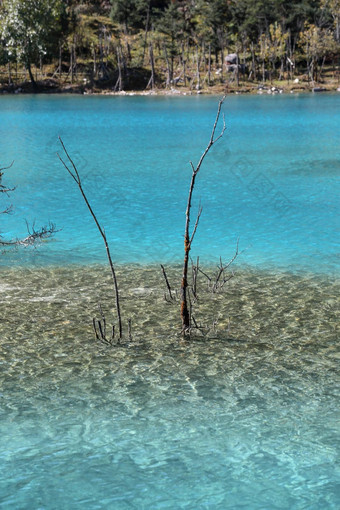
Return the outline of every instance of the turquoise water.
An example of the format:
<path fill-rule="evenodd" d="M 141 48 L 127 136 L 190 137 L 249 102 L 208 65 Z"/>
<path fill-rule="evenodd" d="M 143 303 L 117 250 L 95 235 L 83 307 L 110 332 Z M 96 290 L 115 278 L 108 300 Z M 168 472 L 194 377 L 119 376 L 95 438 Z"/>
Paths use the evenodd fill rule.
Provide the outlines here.
<path fill-rule="evenodd" d="M 2 219 L 2 229 L 12 238 L 25 232 L 24 218 L 37 224 L 52 220 L 62 230 L 53 243 L 47 244 L 31 257 L 27 252 L 2 257 L 2 264 L 84 264 L 105 261 L 101 241 L 73 183 L 56 157 L 59 134 L 77 163 L 92 205 L 104 225 L 116 262 L 173 262 L 181 260 L 185 206 L 191 172 L 189 161 L 197 162 L 208 141 L 218 100 L 211 97 L 188 98 L 108 97 L 32 97 L 0 98 L 2 164 L 16 160 L 6 178 L 18 188 L 11 198 L 16 214 Z M 338 202 L 338 179 L 340 167 L 340 94 L 322 96 L 310 95 L 275 97 L 228 97 L 224 106 L 227 128 L 224 138 L 213 148 L 202 170 L 195 192 L 194 213 L 201 200 L 203 212 L 193 254 L 208 262 L 217 261 L 220 255 L 227 259 L 232 253 L 239 237 L 241 249 L 247 249 L 240 258 L 241 263 L 265 268 L 330 272 L 337 272 L 339 215 Z"/>
<path fill-rule="evenodd" d="M 338 258 L 340 135 L 340 94 L 268 97 L 227 97 L 224 107 L 228 129 L 205 162 L 197 184 L 194 211 L 201 199 L 203 211 L 193 250 L 210 274 L 220 254 L 229 260 L 239 237 L 242 252 L 235 265 L 236 275 L 219 295 L 211 294 L 202 275 L 198 281 L 199 300 L 194 309 L 199 322 L 210 327 L 210 334 L 184 341 L 180 335 L 179 304 L 164 301 L 164 282 L 157 263 L 165 262 L 173 290 L 180 280 L 185 203 L 190 176 L 189 160 L 197 161 L 208 140 L 217 105 L 217 97 L 58 97 L 44 96 L 0 97 L 1 167 L 15 159 L 13 167 L 6 172 L 6 183 L 18 186 L 7 202 L 14 204 L 14 214 L 1 217 L 1 232 L 7 238 L 25 235 L 25 220 L 38 226 L 51 220 L 62 229 L 50 243 L 1 253 L 0 275 L 0 509 L 60 509 L 337 510 L 340 506 L 339 429 L 339 275 Z M 102 244 L 76 188 L 56 157 L 60 134 L 79 167 L 90 200 L 106 230 L 118 269 L 124 329 L 128 318 L 132 319 L 132 339 L 125 337 L 122 347 L 109 348 L 94 341 L 91 322 L 100 301 L 110 323 L 114 316 L 110 273 L 106 267 Z"/>

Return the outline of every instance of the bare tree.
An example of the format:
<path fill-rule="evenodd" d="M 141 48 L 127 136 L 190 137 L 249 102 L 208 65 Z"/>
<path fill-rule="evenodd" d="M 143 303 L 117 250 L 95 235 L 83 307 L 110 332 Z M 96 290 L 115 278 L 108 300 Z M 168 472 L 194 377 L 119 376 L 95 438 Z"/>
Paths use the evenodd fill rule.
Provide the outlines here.
<path fill-rule="evenodd" d="M 191 208 L 196 178 L 207 155 L 211 148 L 223 135 L 226 128 L 224 116 L 223 123 L 220 133 L 216 136 L 216 131 L 225 97 L 218 102 L 217 113 L 208 144 L 195 167 L 190 161 L 192 173 L 187 202 L 184 238 L 184 253 L 183 270 L 180 289 L 180 297 L 182 328 L 182 335 L 189 335 L 193 329 L 201 330 L 204 335 L 205 328 L 198 324 L 192 312 L 194 303 L 198 302 L 197 291 L 197 279 L 199 273 L 204 275 L 208 281 L 208 289 L 213 293 L 218 292 L 235 274 L 226 275 L 225 271 L 234 261 L 239 254 L 238 241 L 235 254 L 229 262 L 225 263 L 220 259 L 216 274 L 210 276 L 200 268 L 198 257 L 196 264 L 192 264 L 192 282 L 188 283 L 188 273 L 191 247 L 196 234 L 202 211 L 200 204 L 194 225 L 190 230 L 191 216 Z M 82 185 L 81 177 L 61 138 L 59 137 L 60 142 L 67 158 L 65 162 L 58 153 L 58 157 L 78 187 L 89 211 L 104 242 L 114 285 L 119 332 L 119 344 L 122 337 L 122 323 L 120 307 L 119 293 L 115 269 L 112 260 L 105 232 L 98 220 L 88 200 Z M 92 319 L 96 338 L 107 345 L 112 345 L 115 332 L 113 327 L 108 334 L 105 316 L 100 305 L 99 308 L 101 320 Z M 177 293 L 171 287 L 163 264 L 161 266 L 167 289 L 165 299 L 169 302 L 177 302 Z M 128 335 L 131 340 L 131 322 L 128 321 Z"/>
<path fill-rule="evenodd" d="M 196 178 L 204 160 L 211 148 L 223 135 L 226 128 L 224 116 L 223 117 L 223 126 L 219 135 L 215 139 L 215 134 L 225 96 L 219 101 L 219 102 L 216 116 L 209 142 L 200 159 L 196 167 L 190 162 L 192 170 L 192 175 L 189 190 L 186 211 L 186 218 L 184 238 L 184 254 L 183 271 L 181 285 L 181 307 L 182 333 L 185 335 L 190 332 L 191 322 L 191 315 L 190 310 L 191 308 L 190 297 L 188 293 L 188 271 L 190 251 L 195 236 L 202 211 L 202 207 L 200 205 L 199 207 L 195 223 L 191 233 L 190 231 L 191 211 L 192 200 Z"/>
<path fill-rule="evenodd" d="M 60 142 L 67 159 L 69 166 L 61 157 L 57 152 L 58 157 L 72 178 L 76 183 L 79 189 L 87 207 L 104 242 L 107 256 L 110 268 L 114 286 L 117 318 L 118 320 L 119 338 L 119 342 L 121 340 L 123 335 L 118 284 L 116 274 L 111 255 L 105 232 L 98 220 L 88 200 L 83 188 L 81 178 L 75 164 L 69 154 L 61 138 L 59 137 Z M 102 317 L 102 321 L 97 321 L 93 318 L 93 325 L 96 337 L 104 343 L 112 345 L 114 334 L 114 327 L 112 330 L 112 334 L 110 338 L 107 338 L 106 333 L 106 324 L 105 317 L 100 306 L 100 310 Z M 131 336 L 130 331 L 130 325 L 129 328 L 129 336 Z"/>

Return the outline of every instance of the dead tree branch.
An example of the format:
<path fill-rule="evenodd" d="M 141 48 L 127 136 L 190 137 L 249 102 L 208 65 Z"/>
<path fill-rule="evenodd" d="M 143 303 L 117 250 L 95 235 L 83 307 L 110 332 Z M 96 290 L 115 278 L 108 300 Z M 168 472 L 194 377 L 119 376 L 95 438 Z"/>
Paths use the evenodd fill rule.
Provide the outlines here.
<path fill-rule="evenodd" d="M 28 246 L 36 244 L 37 242 L 45 240 L 53 236 L 60 229 L 57 229 L 55 224 L 50 222 L 49 224 L 42 227 L 38 230 L 35 229 L 35 222 L 30 228 L 26 220 L 27 230 L 28 234 L 25 238 L 21 239 L 17 239 L 6 241 L 2 239 L 0 234 L 0 246 L 5 246 L 9 247 L 18 246 Z M 2 184 L 2 178 L 5 170 L 9 169 L 13 166 L 14 160 L 10 165 L 6 167 L 0 168 L 0 193 L 4 193 L 7 195 L 12 192 L 17 188 L 10 188 Z M 13 209 L 12 205 L 10 205 L 0 212 L 0 214 L 8 214 L 12 213 Z"/>
<path fill-rule="evenodd" d="M 111 330 L 111 334 L 110 337 L 107 337 L 106 330 L 106 319 L 101 306 L 100 304 L 99 307 L 100 314 L 102 318 L 101 320 L 97 320 L 93 317 L 93 327 L 96 338 L 98 340 L 103 344 L 112 346 L 113 344 L 115 333 L 115 326 L 113 325 Z M 119 344 L 119 339 L 118 342 Z"/>
<path fill-rule="evenodd" d="M 215 281 L 212 287 L 212 292 L 216 292 L 221 289 L 225 284 L 228 281 L 234 277 L 234 272 L 233 272 L 225 278 L 224 274 L 225 270 L 235 261 L 239 254 L 239 239 L 237 239 L 236 249 L 234 254 L 233 256 L 228 263 L 224 264 L 221 257 L 220 256 L 220 261 L 217 274 L 215 278 Z"/>
<path fill-rule="evenodd" d="M 195 300 L 196 301 L 198 301 L 197 290 L 197 280 L 199 268 L 199 257 L 197 257 L 197 260 L 195 265 L 192 261 L 192 293 Z"/>
<path fill-rule="evenodd" d="M 10 192 L 11 192 L 15 190 L 15 188 L 8 188 L 2 184 L 3 171 L 8 169 L 12 167 L 14 163 L 14 159 L 10 165 L 6 167 L 0 168 L 0 192 L 8 194 Z"/>
<path fill-rule="evenodd" d="M 43 226 L 38 230 L 36 230 L 34 225 L 30 228 L 27 222 L 26 223 L 28 232 L 28 236 L 22 239 L 18 239 L 11 241 L 4 241 L 0 239 L 0 246 L 30 246 L 35 244 L 39 241 L 45 240 L 53 236 L 55 233 L 60 231 L 60 229 L 57 229 L 55 224 L 50 222 L 47 226 Z"/>
<path fill-rule="evenodd" d="M 209 142 L 206 148 L 200 158 L 196 167 L 190 162 L 192 173 L 188 196 L 186 212 L 186 218 L 184 238 L 184 254 L 183 271 L 181 285 L 181 308 L 182 332 L 184 335 L 190 332 L 191 319 L 190 315 L 191 303 L 189 302 L 188 287 L 188 264 L 191 247 L 198 225 L 202 210 L 200 206 L 192 233 L 190 235 L 191 206 L 196 178 L 204 160 L 211 148 L 224 134 L 226 128 L 224 116 L 223 119 L 223 126 L 219 135 L 215 139 L 215 134 L 220 116 L 221 110 L 225 97 L 223 97 L 219 102 L 216 116 Z"/>
<path fill-rule="evenodd" d="M 11 214 L 13 212 L 13 208 L 12 204 L 11 204 L 2 211 L 0 211 L 0 214 Z"/>
<path fill-rule="evenodd" d="M 113 263 L 109 247 L 104 229 L 101 226 L 88 200 L 83 188 L 81 179 L 75 164 L 68 152 L 60 136 L 59 139 L 62 147 L 71 168 L 61 157 L 58 152 L 57 155 L 59 159 L 65 168 L 77 185 L 88 209 L 104 242 L 107 256 L 110 268 L 113 281 L 115 294 L 116 310 L 118 322 L 119 334 L 119 340 L 121 340 L 123 335 L 122 328 L 122 323 L 120 307 L 120 303 L 118 286 L 116 274 Z"/>
<path fill-rule="evenodd" d="M 166 272 L 164 266 L 161 264 L 162 271 L 166 284 L 169 295 L 169 300 L 172 301 L 175 299 L 173 295 L 172 296 L 172 291 Z M 165 298 L 168 302 L 168 300 L 165 294 Z"/>

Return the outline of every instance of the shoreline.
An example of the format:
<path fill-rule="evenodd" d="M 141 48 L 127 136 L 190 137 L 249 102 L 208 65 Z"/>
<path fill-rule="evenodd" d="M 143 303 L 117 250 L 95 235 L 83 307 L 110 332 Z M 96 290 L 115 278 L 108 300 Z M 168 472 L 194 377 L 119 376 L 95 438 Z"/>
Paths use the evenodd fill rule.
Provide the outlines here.
<path fill-rule="evenodd" d="M 202 88 L 198 90 L 184 87 L 157 88 L 148 90 L 144 89 L 132 89 L 117 91 L 107 88 L 90 87 L 79 83 L 60 86 L 56 81 L 48 79 L 43 81 L 39 81 L 37 89 L 33 88 L 30 82 L 0 86 L 0 95 L 12 95 L 39 94 L 59 95 L 66 94 L 83 95 L 106 96 L 186 96 L 209 95 L 274 95 L 304 93 L 321 93 L 340 92 L 340 83 L 324 83 L 311 85 L 297 79 L 293 82 L 289 82 L 262 84 L 243 84 L 239 86 L 222 85 L 212 86 L 208 88 Z"/>

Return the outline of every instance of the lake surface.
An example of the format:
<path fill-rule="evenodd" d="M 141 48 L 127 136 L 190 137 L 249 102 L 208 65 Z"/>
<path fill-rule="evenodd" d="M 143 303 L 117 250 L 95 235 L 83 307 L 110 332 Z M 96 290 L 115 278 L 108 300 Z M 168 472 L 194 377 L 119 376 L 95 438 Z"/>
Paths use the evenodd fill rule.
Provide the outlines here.
<path fill-rule="evenodd" d="M 54 239 L 39 246 L 5 251 L 1 254 L 0 421 L 0 507 L 6 509 L 227 509 L 334 510 L 340 508 L 339 426 L 339 246 L 340 94 L 262 97 L 228 97 L 223 107 L 228 129 L 207 157 L 196 186 L 193 215 L 201 201 L 203 211 L 193 248 L 207 274 L 213 275 L 220 256 L 229 261 L 239 238 L 241 253 L 234 264 L 235 275 L 218 295 L 210 292 L 203 274 L 198 280 L 199 302 L 194 304 L 195 315 L 207 333 L 185 341 L 180 338 L 179 303 L 164 300 L 165 287 L 158 263 L 165 263 L 173 290 L 179 287 L 186 199 L 191 173 L 189 161 L 197 162 L 209 139 L 216 112 L 218 97 L 108 97 L 38 96 L 0 97 L 1 167 L 16 159 L 4 182 L 18 187 L 4 205 L 13 203 L 14 214 L 1 217 L 1 234 L 8 239 L 26 235 L 25 219 L 36 227 L 53 220 L 61 230 Z M 106 232 L 117 268 L 121 294 L 125 338 L 122 346 L 109 348 L 94 340 L 91 324 L 101 302 L 109 323 L 114 321 L 113 293 L 103 245 L 74 184 L 57 158 L 59 134 L 76 162 L 90 200 Z M 128 317 L 132 322 L 132 339 L 126 336 Z"/>
<path fill-rule="evenodd" d="M 126 263 L 174 262 L 181 260 L 186 200 L 191 173 L 189 161 L 196 163 L 208 142 L 217 107 L 217 98 L 207 97 L 170 98 L 130 97 L 23 97 L 1 98 L 1 160 L 3 165 L 16 160 L 6 179 L 18 188 L 11 198 L 16 214 L 2 219 L 3 229 L 9 237 L 26 233 L 25 219 L 37 225 L 52 221 L 62 230 L 54 242 L 42 247 L 32 257 L 26 252 L 1 258 L 1 264 L 87 264 L 106 260 L 102 242 L 74 184 L 56 157 L 61 148 L 57 138 L 61 136 L 78 167 L 93 207 L 104 226 L 116 261 Z M 332 273 L 337 270 L 338 256 L 337 230 L 339 226 L 338 179 L 340 168 L 340 94 L 321 96 L 312 95 L 269 97 L 228 97 L 224 105 L 227 127 L 225 135 L 212 150 L 202 169 L 195 193 L 194 214 L 200 200 L 204 210 L 192 253 L 208 263 L 232 255 L 238 238 L 243 252 L 240 263 L 266 268 Z"/>

